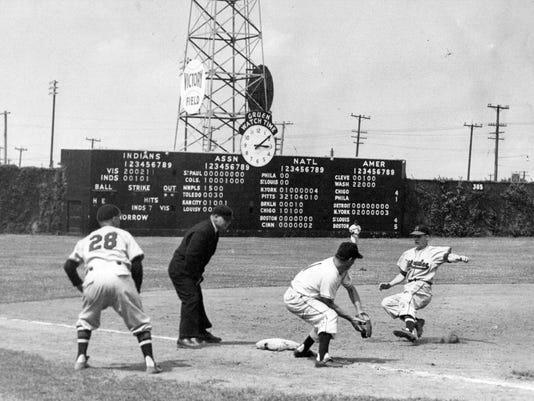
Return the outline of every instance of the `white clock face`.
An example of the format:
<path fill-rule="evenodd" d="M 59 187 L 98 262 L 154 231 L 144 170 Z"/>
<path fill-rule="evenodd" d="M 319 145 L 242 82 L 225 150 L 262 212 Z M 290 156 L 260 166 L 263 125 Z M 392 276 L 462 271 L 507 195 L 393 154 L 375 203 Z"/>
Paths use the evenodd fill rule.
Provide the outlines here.
<path fill-rule="evenodd" d="M 273 157 L 275 152 L 275 139 L 270 130 L 264 126 L 260 125 L 252 125 L 243 134 L 241 141 L 241 152 L 244 159 L 251 165 L 257 167 L 263 166 L 269 163 Z"/>

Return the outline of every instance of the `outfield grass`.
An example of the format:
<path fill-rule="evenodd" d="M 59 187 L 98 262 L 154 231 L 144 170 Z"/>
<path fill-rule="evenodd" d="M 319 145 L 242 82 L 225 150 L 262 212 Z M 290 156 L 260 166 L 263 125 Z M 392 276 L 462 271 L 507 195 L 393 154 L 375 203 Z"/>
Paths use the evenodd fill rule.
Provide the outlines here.
<path fill-rule="evenodd" d="M 295 274 L 309 263 L 328 257 L 333 253 L 342 239 L 328 238 L 245 238 L 228 237 L 220 239 L 218 249 L 207 268 L 203 288 L 286 286 Z M 61 267 L 79 238 L 69 236 L 0 235 L 0 274 L 1 280 L 0 303 L 68 297 L 76 295 Z M 534 238 L 433 238 L 431 244 L 451 245 L 455 252 L 467 255 L 472 259 L 469 264 L 446 264 L 441 267 L 435 281 L 441 283 L 476 284 L 501 283 L 534 283 L 534 265 L 531 260 L 534 253 Z M 352 272 L 355 282 L 361 284 L 372 284 L 391 279 L 397 272 L 395 263 L 402 252 L 413 246 L 413 240 L 406 239 L 361 239 L 360 246 L 364 259 L 357 262 Z M 139 237 L 138 241 L 146 253 L 143 290 L 158 289 L 173 289 L 167 274 L 168 263 L 181 238 L 170 237 Z"/>
<path fill-rule="evenodd" d="M 228 389 L 215 386 L 184 383 L 142 375 L 127 375 L 120 378 L 113 370 L 95 369 L 88 369 L 82 372 L 74 372 L 71 366 L 47 361 L 36 355 L 0 349 L 0 400 L 79 401 L 148 401 L 186 400 L 191 401 L 231 401 L 240 400 L 263 401 L 281 401 L 290 399 L 296 401 L 384 401 L 393 399 L 387 398 L 338 396 L 329 394 L 307 395 L 290 395 L 274 391 L 269 393 L 257 391 L 253 389 Z"/>

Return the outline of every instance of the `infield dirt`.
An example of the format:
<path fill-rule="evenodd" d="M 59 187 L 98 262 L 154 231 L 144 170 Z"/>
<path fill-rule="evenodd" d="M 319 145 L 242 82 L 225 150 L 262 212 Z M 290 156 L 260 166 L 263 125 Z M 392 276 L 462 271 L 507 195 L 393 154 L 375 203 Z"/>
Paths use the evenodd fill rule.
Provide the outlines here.
<path fill-rule="evenodd" d="M 496 400 L 530 400 L 534 395 L 534 383 L 514 377 L 512 371 L 534 371 L 534 345 L 531 334 L 534 330 L 531 305 L 524 299 L 531 299 L 534 285 L 443 285 L 435 289 L 435 299 L 422 315 L 427 321 L 424 336 L 416 346 L 395 338 L 391 332 L 400 324 L 388 317 L 377 306 L 384 293 L 369 285 L 359 287 L 362 299 L 374 322 L 373 338 L 364 341 L 345 321 L 341 321 L 338 336 L 331 344 L 331 354 L 345 365 L 341 369 L 315 369 L 312 360 L 294 359 L 291 352 L 273 352 L 255 349 L 255 342 L 263 338 L 278 337 L 300 341 L 310 329 L 286 310 L 281 300 L 285 287 L 212 289 L 205 291 L 206 304 L 214 326 L 213 332 L 223 337 L 223 343 L 197 350 L 175 349 L 176 329 L 179 317 L 179 308 L 176 296 L 173 291 L 150 291 L 143 295 L 145 307 L 154 320 L 155 352 L 165 371 L 160 378 L 228 387 L 250 387 L 267 391 L 275 389 L 287 393 L 328 393 L 405 398 L 424 397 L 439 399 Z M 57 300 L 17 303 L 2 306 L 0 325 L 5 348 L 30 352 L 69 364 L 73 363 L 76 345 L 74 325 L 80 304 L 79 297 Z M 103 328 L 94 333 L 89 351 L 95 369 L 113 369 L 122 374 L 144 374 L 142 360 L 134 337 L 127 333 L 121 321 L 111 310 L 103 314 Z M 441 338 L 452 329 L 460 335 L 460 342 L 455 344 L 441 343 Z M 347 307 L 348 298 L 342 293 L 338 301 Z"/>
<path fill-rule="evenodd" d="M 391 332 L 401 325 L 387 316 L 380 306 L 381 299 L 401 288 L 378 292 L 377 282 L 391 279 L 395 272 L 396 258 L 413 243 L 408 239 L 364 239 L 361 246 L 364 259 L 354 266 L 352 274 L 366 310 L 374 321 L 373 338 L 364 341 L 345 320 L 340 320 L 338 337 L 331 343 L 331 354 L 345 365 L 338 369 L 316 369 L 312 360 L 294 359 L 291 352 L 258 351 L 254 345 L 258 340 L 275 336 L 301 342 L 310 328 L 284 308 L 282 296 L 293 275 L 308 263 L 328 256 L 340 239 L 306 239 L 222 238 L 217 253 L 207 269 L 204 294 L 208 314 L 214 326 L 213 333 L 224 338 L 222 344 L 197 350 L 177 349 L 175 344 L 179 319 L 179 302 L 166 273 L 166 266 L 178 238 L 143 237 L 138 240 L 147 254 L 143 297 L 144 307 L 153 320 L 155 352 L 165 371 L 157 377 L 171 381 L 200 383 L 217 387 L 239 388 L 250 387 L 268 392 L 274 390 L 286 393 L 324 393 L 399 398 L 486 400 L 534 400 L 534 337 L 534 275 L 533 270 L 534 238 L 434 239 L 434 244 L 449 244 L 472 258 L 470 264 L 443 265 L 438 272 L 432 303 L 420 313 L 426 321 L 424 337 L 415 346 L 394 337 Z M 3 348 L 34 353 L 46 358 L 73 366 L 76 344 L 74 324 L 81 306 L 81 298 L 69 284 L 61 266 L 77 240 L 72 237 L 18 236 L 0 235 L 0 267 L 3 279 L 0 297 L 0 327 Z M 101 329 L 94 332 L 89 349 L 93 369 L 110 369 L 118 375 L 144 375 L 142 359 L 136 341 L 112 310 L 103 313 Z M 452 330 L 459 335 L 459 343 L 441 342 Z M 340 289 L 338 300 L 342 306 L 350 306 L 345 291 Z"/>

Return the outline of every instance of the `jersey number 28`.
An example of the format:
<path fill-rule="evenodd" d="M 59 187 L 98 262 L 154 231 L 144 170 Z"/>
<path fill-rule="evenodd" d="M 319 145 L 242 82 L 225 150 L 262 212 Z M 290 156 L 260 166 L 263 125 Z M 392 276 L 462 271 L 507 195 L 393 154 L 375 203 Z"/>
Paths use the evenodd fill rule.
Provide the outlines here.
<path fill-rule="evenodd" d="M 114 249 L 117 244 L 116 240 L 117 238 L 117 232 L 111 232 L 102 237 L 101 235 L 97 234 L 91 237 L 90 236 L 90 240 L 89 251 L 94 251 L 102 248 L 102 245 L 106 249 L 111 250 L 109 249 Z"/>

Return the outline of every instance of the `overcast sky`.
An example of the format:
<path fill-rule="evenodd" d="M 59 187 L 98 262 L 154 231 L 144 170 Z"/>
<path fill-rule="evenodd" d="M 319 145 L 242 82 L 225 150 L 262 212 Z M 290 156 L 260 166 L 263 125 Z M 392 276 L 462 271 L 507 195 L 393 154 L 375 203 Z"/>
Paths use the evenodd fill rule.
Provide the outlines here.
<path fill-rule="evenodd" d="M 513 171 L 527 171 L 527 178 L 534 179 L 534 59 L 533 0 L 503 1 L 490 0 L 456 1 L 263 0 L 261 4 L 265 64 L 271 69 L 274 81 L 273 119 L 294 122 L 286 130 L 285 152 L 295 155 L 327 156 L 332 146 L 337 157 L 354 157 L 353 130 L 357 125 L 351 113 L 371 116 L 362 125 L 367 138 L 360 148 L 360 157 L 405 159 L 409 178 L 467 177 L 469 130 L 463 122 L 485 124 L 474 132 L 471 178 L 483 180 L 493 173 L 495 141 L 488 139 L 493 128 L 486 125 L 495 121 L 495 110 L 487 107 L 488 103 L 506 105 L 511 108 L 502 112 L 502 121 L 507 124 L 500 147 L 499 178 L 509 177 Z M 22 165 L 48 166 L 49 159 L 52 98 L 47 94 L 50 80 L 59 80 L 56 113 L 54 163 L 59 162 L 60 148 L 91 148 L 87 137 L 100 139 L 95 148 L 122 149 L 172 150 L 179 94 L 178 61 L 184 56 L 190 0 L 32 0 L 0 0 L 0 112 L 8 110 L 8 157 L 18 163 L 19 152 L 13 147 L 28 148 L 22 155 Z"/>

